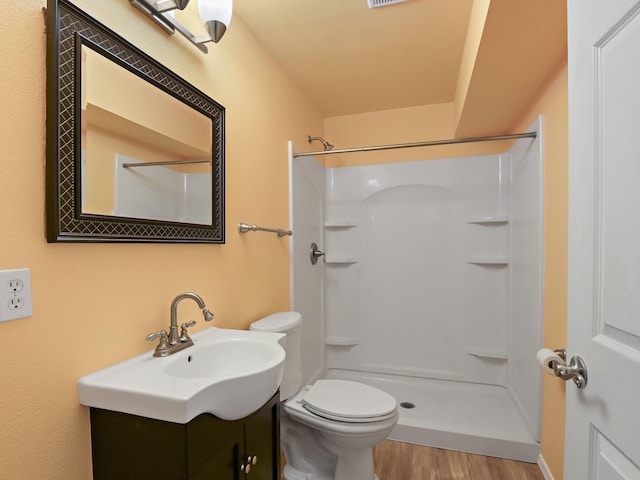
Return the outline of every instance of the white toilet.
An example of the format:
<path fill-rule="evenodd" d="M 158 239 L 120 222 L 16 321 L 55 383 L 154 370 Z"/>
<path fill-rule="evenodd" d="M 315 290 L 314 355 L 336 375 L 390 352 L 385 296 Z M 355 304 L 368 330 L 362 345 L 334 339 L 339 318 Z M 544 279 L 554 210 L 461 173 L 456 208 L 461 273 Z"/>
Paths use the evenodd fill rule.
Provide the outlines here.
<path fill-rule="evenodd" d="M 340 380 L 317 380 L 313 385 L 301 386 L 300 326 L 303 318 L 296 312 L 281 312 L 270 315 L 251 324 L 250 330 L 286 333 L 284 348 L 286 352 L 284 375 L 280 388 L 280 394 L 284 407 L 281 411 L 281 443 L 286 459 L 284 474 L 285 480 L 373 480 L 378 478 L 374 472 L 372 448 L 387 437 L 398 421 L 397 404 L 393 397 L 379 389 L 356 382 Z"/>

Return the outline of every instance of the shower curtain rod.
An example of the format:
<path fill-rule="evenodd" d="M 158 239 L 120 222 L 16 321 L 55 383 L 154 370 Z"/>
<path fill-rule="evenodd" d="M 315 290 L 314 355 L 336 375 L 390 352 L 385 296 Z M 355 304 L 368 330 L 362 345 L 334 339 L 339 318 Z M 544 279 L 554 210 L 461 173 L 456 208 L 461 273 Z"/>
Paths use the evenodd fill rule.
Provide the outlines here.
<path fill-rule="evenodd" d="M 293 154 L 294 158 L 305 156 L 327 155 L 334 154 L 360 152 L 394 149 L 428 146 L 445 145 L 467 143 L 518 139 L 525 138 L 537 138 L 537 132 L 522 133 L 492 136 L 478 137 L 443 140 L 430 141 L 410 143 L 375 146 L 352 148 L 328 150 L 324 151 L 310 152 L 303 153 L 303 152 Z"/>
<path fill-rule="evenodd" d="M 138 167 L 172 165 L 194 164 L 197 163 L 210 163 L 210 160 L 206 160 L 188 160 L 180 161 L 182 160 L 166 161 L 151 162 L 129 163 L 123 163 L 122 166 L 124 168 Z"/>

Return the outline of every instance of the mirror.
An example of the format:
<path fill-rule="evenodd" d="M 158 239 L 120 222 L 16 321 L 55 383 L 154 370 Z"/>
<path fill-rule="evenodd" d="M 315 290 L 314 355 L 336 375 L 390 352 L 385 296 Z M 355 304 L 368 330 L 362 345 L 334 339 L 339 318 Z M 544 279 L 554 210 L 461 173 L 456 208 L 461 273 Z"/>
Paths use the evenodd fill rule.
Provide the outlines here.
<path fill-rule="evenodd" d="M 49 0 L 48 11 L 47 170 L 47 238 L 48 242 L 69 241 L 101 241 L 208 243 L 224 243 L 224 108 L 216 102 L 65 0 Z"/>

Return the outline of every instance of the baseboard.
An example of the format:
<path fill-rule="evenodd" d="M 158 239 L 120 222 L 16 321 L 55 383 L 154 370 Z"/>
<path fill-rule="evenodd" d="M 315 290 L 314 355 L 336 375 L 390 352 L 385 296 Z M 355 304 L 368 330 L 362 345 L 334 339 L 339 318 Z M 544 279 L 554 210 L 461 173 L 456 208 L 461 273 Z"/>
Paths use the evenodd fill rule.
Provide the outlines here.
<path fill-rule="evenodd" d="M 545 480 L 554 480 L 554 478 L 549 469 L 542 455 L 540 455 L 538 459 L 538 465 L 542 473 Z"/>

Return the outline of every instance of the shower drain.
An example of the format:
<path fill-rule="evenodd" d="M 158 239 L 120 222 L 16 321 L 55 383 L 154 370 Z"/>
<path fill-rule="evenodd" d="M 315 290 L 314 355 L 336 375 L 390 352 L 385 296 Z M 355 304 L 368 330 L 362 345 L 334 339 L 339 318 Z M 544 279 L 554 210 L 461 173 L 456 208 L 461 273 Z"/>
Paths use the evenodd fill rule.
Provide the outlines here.
<path fill-rule="evenodd" d="M 408 409 L 412 409 L 415 408 L 416 405 L 414 403 L 404 401 L 406 402 L 402 402 L 398 405 L 402 408 Z"/>

